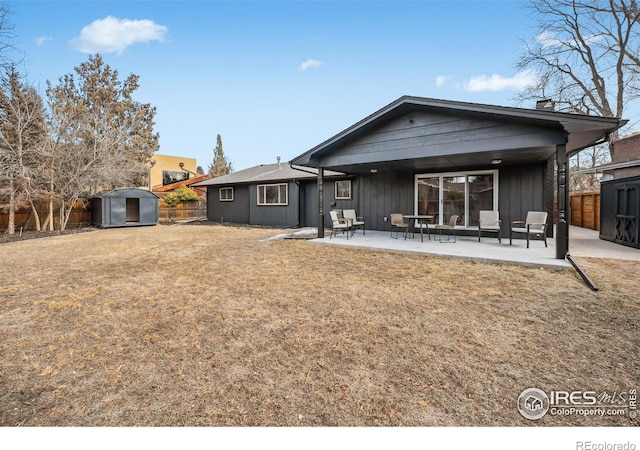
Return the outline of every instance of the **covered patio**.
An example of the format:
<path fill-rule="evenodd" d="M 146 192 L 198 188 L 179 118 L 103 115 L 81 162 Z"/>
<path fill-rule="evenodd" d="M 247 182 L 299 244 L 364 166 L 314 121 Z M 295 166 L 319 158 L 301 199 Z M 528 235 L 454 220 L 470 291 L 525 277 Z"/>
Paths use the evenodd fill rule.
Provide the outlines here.
<path fill-rule="evenodd" d="M 503 225 L 522 219 L 531 211 L 547 212 L 548 247 L 535 259 L 539 261 L 559 260 L 549 265 L 563 266 L 570 247 L 569 240 L 568 157 L 583 149 L 606 141 L 609 135 L 627 122 L 618 118 L 608 118 L 558 112 L 546 108 L 526 109 L 404 96 L 294 159 L 289 163 L 318 170 L 315 205 L 307 205 L 317 211 L 318 237 L 324 238 L 324 228 L 330 226 L 328 210 L 354 209 L 365 219 L 368 241 L 372 246 L 376 236 L 382 237 L 389 228 L 390 214 L 432 215 L 435 224 L 446 225 L 452 216 L 460 217 L 456 227 L 461 244 L 467 242 L 470 250 L 476 244 L 480 210 L 498 211 Z M 496 258 L 508 258 L 514 261 L 526 259 L 539 250 L 535 242 L 528 256 L 518 256 L 517 246 L 508 247 L 508 227 L 502 226 L 503 245 L 488 240 L 478 247 L 477 258 L 490 257 L 492 244 L 496 246 Z M 351 175 L 346 193 L 336 194 L 339 188 L 324 178 L 326 169 Z M 449 244 L 450 249 L 438 248 L 438 252 L 472 254 Z M 404 241 L 379 245 L 405 246 Z M 423 242 L 422 247 L 434 247 L 434 242 Z M 354 246 L 365 239 L 355 239 L 348 244 Z"/>

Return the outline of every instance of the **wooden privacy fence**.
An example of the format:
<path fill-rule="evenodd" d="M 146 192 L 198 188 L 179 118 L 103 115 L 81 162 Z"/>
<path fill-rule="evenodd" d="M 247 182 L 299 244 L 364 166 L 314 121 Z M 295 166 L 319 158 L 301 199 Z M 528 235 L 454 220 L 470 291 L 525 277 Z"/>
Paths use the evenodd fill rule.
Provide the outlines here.
<path fill-rule="evenodd" d="M 206 205 L 205 201 L 197 201 L 181 203 L 173 207 L 168 207 L 164 202 L 159 201 L 159 222 L 169 222 L 192 219 L 206 218 Z M 70 216 L 67 228 L 73 228 L 91 225 L 91 206 L 89 202 L 86 206 L 81 202 L 76 202 Z M 24 231 L 36 229 L 34 218 L 30 208 L 21 208 L 15 212 L 15 226 L 16 232 L 20 232 L 21 227 Z M 48 215 L 48 203 L 39 203 L 35 205 L 42 224 Z M 9 216 L 8 212 L 0 211 L 0 232 L 7 231 Z M 59 208 L 54 205 L 54 225 L 57 230 L 59 227 Z"/>
<path fill-rule="evenodd" d="M 90 225 L 91 221 L 91 209 L 89 205 L 85 206 L 82 202 L 78 201 L 74 206 L 71 213 L 67 224 L 67 228 L 86 226 Z M 18 233 L 22 227 L 23 231 L 36 229 L 35 220 L 30 207 L 24 208 L 18 209 L 15 213 L 15 228 Z M 40 220 L 42 225 L 48 216 L 49 207 L 48 203 L 37 203 L 35 204 Z M 0 232 L 4 232 L 8 228 L 9 213 L 3 210 L 0 214 Z M 54 204 L 54 228 L 59 229 L 59 220 L 60 210 L 58 205 Z"/>
<path fill-rule="evenodd" d="M 159 201 L 159 221 L 164 222 L 169 222 L 192 219 L 206 218 L 206 203 L 203 201 L 198 201 L 184 202 L 179 204 L 174 207 L 168 207 L 163 201 Z"/>
<path fill-rule="evenodd" d="M 572 225 L 595 230 L 600 230 L 600 193 L 586 192 L 578 192 L 574 193 L 570 193 L 571 225 Z"/>

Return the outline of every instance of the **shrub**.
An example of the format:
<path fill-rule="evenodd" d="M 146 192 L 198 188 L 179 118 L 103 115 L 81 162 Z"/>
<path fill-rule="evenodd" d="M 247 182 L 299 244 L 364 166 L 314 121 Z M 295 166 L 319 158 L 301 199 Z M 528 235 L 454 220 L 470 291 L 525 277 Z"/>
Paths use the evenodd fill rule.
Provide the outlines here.
<path fill-rule="evenodd" d="M 173 207 L 182 202 L 198 200 L 198 195 L 194 191 L 189 188 L 185 186 L 181 186 L 169 194 L 164 196 L 164 201 L 169 207 Z"/>

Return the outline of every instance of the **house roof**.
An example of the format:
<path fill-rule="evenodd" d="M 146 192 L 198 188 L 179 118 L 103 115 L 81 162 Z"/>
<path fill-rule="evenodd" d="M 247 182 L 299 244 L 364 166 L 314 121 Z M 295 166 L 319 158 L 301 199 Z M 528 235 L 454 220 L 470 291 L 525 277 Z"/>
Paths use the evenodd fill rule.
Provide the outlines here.
<path fill-rule="evenodd" d="M 264 164 L 228 174 L 223 176 L 213 178 L 200 182 L 189 185 L 194 187 L 207 186 L 236 185 L 239 184 L 248 184 L 306 179 L 313 179 L 317 178 L 317 169 L 302 167 L 294 167 L 286 163 Z M 344 176 L 343 172 L 325 171 L 324 175 L 327 177 Z"/>
<path fill-rule="evenodd" d="M 621 119 L 572 114 L 539 109 L 531 109 L 497 106 L 410 96 L 403 96 L 306 152 L 291 160 L 292 164 L 314 167 L 322 167 L 351 172 L 360 165 L 373 167 L 374 162 L 394 163 L 399 168 L 419 168 L 433 165 L 464 164 L 471 162 L 470 157 L 461 154 L 470 155 L 479 150 L 461 151 L 461 145 L 454 142 L 434 145 L 428 150 L 414 147 L 410 153 L 405 147 L 396 161 L 391 154 L 367 155 L 359 154 L 349 161 L 341 154 L 341 162 L 331 160 L 330 155 L 371 134 L 388 123 L 416 112 L 430 114 L 446 114 L 452 117 L 469 117 L 479 123 L 486 121 L 510 123 L 530 131 L 529 135 L 513 136 L 504 139 L 505 147 L 496 151 L 492 158 L 503 159 L 510 157 L 531 158 L 535 155 L 544 158 L 555 152 L 557 142 L 566 143 L 567 154 L 571 154 L 593 145 L 627 122 Z M 436 129 L 416 131 L 415 139 L 439 138 Z M 497 141 L 495 135 L 487 139 L 486 134 L 478 143 L 488 146 Z M 438 162 L 430 152 L 435 148 L 442 150 Z M 401 147 L 399 143 L 387 144 L 388 148 Z M 514 154 L 514 149 L 519 149 L 519 155 Z M 408 130 L 413 123 L 409 118 Z M 541 132 L 547 133 L 542 139 Z M 486 148 L 480 151 L 490 151 Z"/>

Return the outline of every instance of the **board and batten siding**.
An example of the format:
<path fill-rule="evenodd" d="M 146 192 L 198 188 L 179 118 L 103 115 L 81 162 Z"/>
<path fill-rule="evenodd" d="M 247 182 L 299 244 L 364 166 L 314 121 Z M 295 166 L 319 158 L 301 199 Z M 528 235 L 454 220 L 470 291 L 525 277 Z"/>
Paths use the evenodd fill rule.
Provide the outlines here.
<path fill-rule="evenodd" d="M 249 204 L 250 200 L 249 189 L 250 186 L 242 185 L 240 186 L 209 186 L 207 190 L 207 220 L 215 222 L 224 222 L 248 224 L 250 216 L 249 211 Z M 219 188 L 233 187 L 234 191 L 234 197 L 233 201 L 220 201 Z"/>
<path fill-rule="evenodd" d="M 350 201 L 335 201 L 333 197 L 333 183 L 325 182 L 325 226 L 330 227 L 329 211 L 334 208 L 330 204 L 335 202 L 335 209 L 355 208 L 358 215 L 364 217 L 367 229 L 382 231 L 390 231 L 390 222 L 383 220 L 393 213 L 414 213 L 415 185 L 415 173 L 403 171 L 380 171 L 374 174 L 364 174 L 352 179 L 352 189 L 355 197 Z M 545 192 L 543 180 L 545 179 L 546 163 L 507 167 L 500 169 L 498 175 L 498 206 L 503 224 L 502 235 L 508 237 L 510 221 L 524 220 L 528 210 L 549 211 L 549 194 Z M 309 182 L 305 188 L 304 200 L 306 205 L 303 226 L 314 226 L 317 222 L 317 183 Z"/>
<path fill-rule="evenodd" d="M 294 227 L 298 225 L 299 206 L 298 184 L 295 182 L 273 182 L 259 183 L 261 184 L 287 184 L 288 205 L 257 205 L 257 184 L 249 186 L 250 206 L 250 213 L 249 224 L 285 228 Z"/>
<path fill-rule="evenodd" d="M 553 198 L 549 199 L 549 193 L 545 191 L 545 174 L 547 167 L 546 163 L 506 167 L 499 170 L 499 196 L 498 207 L 502 224 L 502 237 L 508 237 L 511 221 L 525 220 L 528 211 L 547 211 L 549 215 L 547 234 L 552 236 Z M 551 200 L 551 210 L 548 209 Z M 547 177 L 553 175 L 547 173 Z"/>
<path fill-rule="evenodd" d="M 469 154 L 469 150 L 473 148 L 473 153 L 490 152 L 522 147 L 524 141 L 528 147 L 553 146 L 564 143 L 566 138 L 563 131 L 506 121 L 479 115 L 475 116 L 463 116 L 438 112 L 410 111 L 363 136 L 356 137 L 345 146 L 319 158 L 320 165 L 329 167 L 352 164 L 374 163 L 380 161 L 407 160 L 429 156 L 449 156 Z"/>

